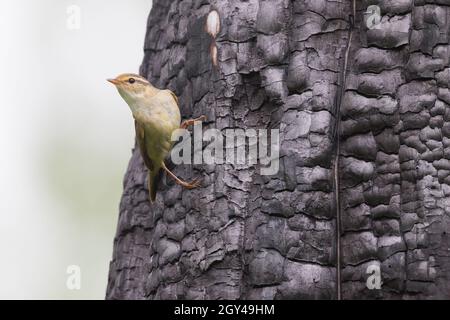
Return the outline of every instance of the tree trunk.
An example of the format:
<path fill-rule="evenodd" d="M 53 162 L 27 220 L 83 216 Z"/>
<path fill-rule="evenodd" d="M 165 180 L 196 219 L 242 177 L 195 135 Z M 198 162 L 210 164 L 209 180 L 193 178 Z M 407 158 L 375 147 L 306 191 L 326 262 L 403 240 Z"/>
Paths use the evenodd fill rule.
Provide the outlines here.
<path fill-rule="evenodd" d="M 276 175 L 263 176 L 258 165 L 183 165 L 176 168 L 174 173 L 188 180 L 199 175 L 203 176 L 202 188 L 186 191 L 168 179 L 159 191 L 156 204 L 150 205 L 145 181 L 146 173 L 140 154 L 135 147 L 126 175 L 107 293 L 107 299 L 257 299 L 450 298 L 450 123 L 450 63 L 450 0 L 247 0 L 154 0 L 145 41 L 145 56 L 140 72 L 156 86 L 173 90 L 179 98 L 183 118 L 191 118 L 206 114 L 208 121 L 203 128 L 280 129 L 280 170 Z M 213 9 L 220 14 L 221 28 L 215 41 L 205 28 L 207 16 Z M 383 17 L 378 27 L 374 26 L 373 11 L 367 13 L 369 5 L 377 5 Z M 217 67 L 212 64 L 211 49 L 216 46 L 218 54 Z M 375 283 L 378 269 L 382 280 L 380 289 L 370 287 Z"/>

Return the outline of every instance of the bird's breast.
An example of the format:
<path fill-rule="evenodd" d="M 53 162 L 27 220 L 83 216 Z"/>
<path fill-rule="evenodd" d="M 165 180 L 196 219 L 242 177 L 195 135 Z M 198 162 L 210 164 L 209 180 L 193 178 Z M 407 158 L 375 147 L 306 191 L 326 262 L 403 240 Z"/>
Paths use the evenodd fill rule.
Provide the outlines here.
<path fill-rule="evenodd" d="M 172 139 L 172 135 L 175 130 L 179 128 L 180 124 L 180 120 L 175 116 L 166 110 L 162 109 L 154 109 L 146 114 L 146 120 L 143 124 L 145 132 L 146 148 L 147 148 L 149 157 L 156 163 L 161 162 L 169 153 L 173 145 Z"/>

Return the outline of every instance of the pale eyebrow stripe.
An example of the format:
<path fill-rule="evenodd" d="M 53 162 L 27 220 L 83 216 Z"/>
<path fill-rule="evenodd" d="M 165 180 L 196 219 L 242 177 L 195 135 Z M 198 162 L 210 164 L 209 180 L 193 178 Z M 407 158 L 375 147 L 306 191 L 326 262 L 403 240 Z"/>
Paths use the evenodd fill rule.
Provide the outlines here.
<path fill-rule="evenodd" d="M 139 82 L 141 84 L 148 84 L 150 83 L 146 80 L 140 77 L 139 78 L 132 75 L 129 76 L 125 79 L 122 81 L 127 82 L 128 82 L 129 79 L 132 78 L 136 81 L 134 82 Z"/>
<path fill-rule="evenodd" d="M 126 74 L 122 75 L 122 77 L 129 78 L 134 78 L 135 80 L 145 84 L 148 84 L 149 83 L 147 79 L 141 76 L 136 74 L 133 74 L 129 73 L 131 74 Z"/>
<path fill-rule="evenodd" d="M 135 82 L 138 83 L 145 85 L 148 85 L 149 83 L 150 82 L 139 80 L 141 79 L 135 79 Z"/>

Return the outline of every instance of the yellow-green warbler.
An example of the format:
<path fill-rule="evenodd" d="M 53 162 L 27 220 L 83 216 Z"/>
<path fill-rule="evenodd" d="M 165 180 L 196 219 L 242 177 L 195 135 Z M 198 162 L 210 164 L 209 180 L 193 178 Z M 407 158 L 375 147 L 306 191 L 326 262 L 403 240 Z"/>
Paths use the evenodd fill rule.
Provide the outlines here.
<path fill-rule="evenodd" d="M 173 147 L 172 134 L 176 129 L 185 128 L 197 121 L 205 120 L 205 116 L 195 119 L 186 120 L 180 126 L 181 118 L 176 95 L 171 90 L 161 90 L 156 88 L 144 78 L 135 74 L 122 74 L 113 79 L 108 79 L 108 81 L 114 84 L 122 97 L 129 106 L 135 119 L 136 139 L 145 165 L 148 169 L 148 181 L 149 197 L 151 202 L 155 201 L 156 197 L 157 187 L 162 174 L 161 169 L 167 172 L 177 183 L 186 188 L 190 189 L 200 186 L 199 179 L 196 179 L 191 182 L 186 182 L 180 179 L 167 168 L 164 161 Z"/>

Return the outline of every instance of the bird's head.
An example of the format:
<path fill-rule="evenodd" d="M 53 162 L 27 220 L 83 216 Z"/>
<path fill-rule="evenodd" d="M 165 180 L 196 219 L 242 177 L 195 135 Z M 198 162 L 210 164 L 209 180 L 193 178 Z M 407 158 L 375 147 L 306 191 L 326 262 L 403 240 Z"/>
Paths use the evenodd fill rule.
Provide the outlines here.
<path fill-rule="evenodd" d="M 139 101 L 139 99 L 145 98 L 146 93 L 153 87 L 146 79 L 140 76 L 135 74 L 128 73 L 126 74 L 122 74 L 113 79 L 106 79 L 115 85 L 118 90 L 120 94 L 128 104 L 132 103 L 133 104 Z"/>

